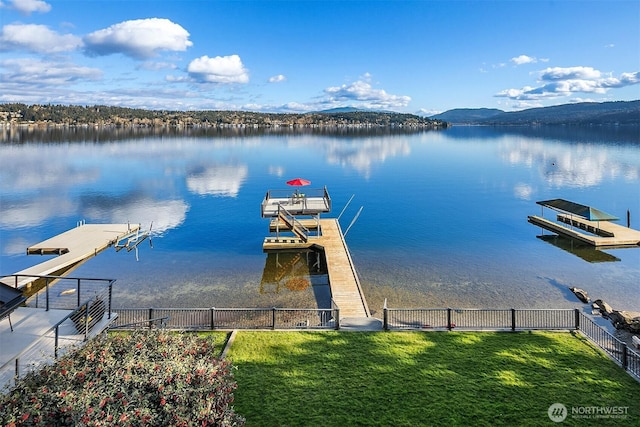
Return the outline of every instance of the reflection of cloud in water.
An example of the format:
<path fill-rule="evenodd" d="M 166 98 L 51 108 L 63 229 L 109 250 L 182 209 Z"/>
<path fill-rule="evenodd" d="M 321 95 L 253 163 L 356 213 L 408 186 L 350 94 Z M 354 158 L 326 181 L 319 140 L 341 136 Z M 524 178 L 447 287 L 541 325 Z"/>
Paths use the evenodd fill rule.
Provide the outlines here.
<path fill-rule="evenodd" d="M 186 181 L 188 189 L 192 192 L 201 195 L 207 195 L 233 197 L 237 196 L 241 186 L 248 174 L 248 167 L 245 165 L 214 165 L 194 169 L 188 172 Z"/>
<path fill-rule="evenodd" d="M 7 240 L 3 239 L 3 243 L 0 247 L 2 256 L 10 256 L 21 255 L 25 253 L 27 248 L 35 242 L 29 241 L 28 240 L 21 237 L 16 238 Z"/>
<path fill-rule="evenodd" d="M 278 177 L 280 177 L 284 176 L 284 168 L 280 166 L 269 166 L 268 171 L 268 172 L 270 175 L 274 175 Z"/>
<path fill-rule="evenodd" d="M 7 229 L 27 228 L 40 225 L 50 218 L 58 216 L 64 216 L 73 215 L 77 208 L 75 203 L 62 197 L 52 197 L 32 198 L 25 200 L 17 199 L 16 201 L 2 200 L 2 214 L 0 217 L 0 228 Z"/>
<path fill-rule="evenodd" d="M 406 138 L 363 138 L 351 140 L 348 144 L 341 140 L 332 140 L 332 142 L 326 145 L 327 159 L 329 163 L 352 167 L 357 171 L 367 177 L 369 177 L 371 172 L 371 166 L 376 163 L 383 163 L 387 158 L 401 155 L 405 156 L 410 154 L 410 145 Z"/>
<path fill-rule="evenodd" d="M 520 139 L 503 142 L 501 149 L 502 157 L 512 164 L 524 164 L 531 167 L 536 165 L 544 179 L 550 184 L 556 187 L 591 187 L 599 184 L 608 178 L 624 177 L 629 180 L 637 180 L 640 175 L 640 168 L 636 165 L 612 158 L 601 145 L 581 144 L 560 144 L 552 145 L 541 140 L 529 140 Z"/>
<path fill-rule="evenodd" d="M 533 190 L 530 185 L 523 183 L 519 183 L 515 186 L 514 191 L 514 193 L 517 198 L 525 200 L 530 200 L 533 192 Z"/>
<path fill-rule="evenodd" d="M 71 164 L 69 160 L 69 154 L 58 146 L 48 147 L 44 145 L 30 145 L 17 147 L 0 147 L 0 156 L 3 160 L 3 164 L 0 170 L 0 186 L 6 189 L 10 188 L 15 192 L 21 192 L 36 191 L 49 188 L 57 188 L 58 192 L 63 189 L 76 185 L 96 181 L 99 176 L 99 170 L 94 167 L 79 167 Z"/>
<path fill-rule="evenodd" d="M 403 135 L 393 135 L 374 137 L 335 138 L 323 136 L 297 135 L 286 139 L 287 146 L 294 148 L 301 147 L 309 147 L 322 150 L 325 154 L 328 163 L 352 168 L 368 178 L 371 172 L 371 166 L 377 163 L 383 163 L 386 159 L 398 156 L 405 156 L 411 153 L 409 139 Z"/>
<path fill-rule="evenodd" d="M 141 225 L 143 229 L 148 229 L 153 222 L 153 230 L 154 234 L 161 234 L 170 229 L 178 227 L 185 221 L 187 212 L 190 207 L 182 200 L 156 200 L 140 198 L 138 199 L 131 199 L 126 203 L 115 203 L 111 206 L 93 206 L 86 209 L 85 213 L 94 220 L 112 223 L 125 223 L 129 222 Z"/>

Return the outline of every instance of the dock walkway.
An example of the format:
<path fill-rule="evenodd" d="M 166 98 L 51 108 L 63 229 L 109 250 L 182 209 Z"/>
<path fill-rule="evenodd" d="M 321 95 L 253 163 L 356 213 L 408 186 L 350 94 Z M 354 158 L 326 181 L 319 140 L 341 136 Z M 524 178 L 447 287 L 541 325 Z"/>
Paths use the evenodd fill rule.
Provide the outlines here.
<path fill-rule="evenodd" d="M 14 274 L 20 278 L 9 282 L 3 280 L 7 285 L 19 288 L 28 287 L 34 280 L 33 276 L 60 275 L 80 263 L 104 250 L 126 235 L 139 229 L 139 225 L 119 224 L 84 224 L 27 248 L 27 254 L 59 255 L 48 260 L 23 270 Z"/>
<path fill-rule="evenodd" d="M 346 243 L 337 219 L 320 219 L 318 223 L 321 231 L 320 235 L 310 237 L 306 243 L 300 239 L 288 237 L 281 238 L 267 237 L 263 244 L 263 249 L 279 249 L 304 248 L 314 246 L 324 249 L 332 298 L 339 309 L 341 319 L 368 319 L 371 315 Z"/>

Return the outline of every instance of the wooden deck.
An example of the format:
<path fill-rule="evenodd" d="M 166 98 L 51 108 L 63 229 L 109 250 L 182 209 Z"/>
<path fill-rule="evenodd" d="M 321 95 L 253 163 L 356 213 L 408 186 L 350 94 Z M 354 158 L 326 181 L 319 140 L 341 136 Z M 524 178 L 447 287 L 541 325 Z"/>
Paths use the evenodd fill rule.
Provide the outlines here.
<path fill-rule="evenodd" d="M 316 216 L 322 213 L 327 213 L 331 211 L 331 199 L 326 188 L 316 189 L 310 189 L 305 187 L 303 192 L 295 192 L 291 189 L 285 190 L 269 190 L 261 204 L 261 213 L 263 218 L 272 217 L 277 217 L 281 207 L 285 209 L 290 213 L 294 215 L 311 216 Z"/>
<path fill-rule="evenodd" d="M 279 238 L 267 237 L 263 244 L 263 249 L 280 249 L 303 248 L 315 246 L 324 250 L 328 273 L 330 287 L 333 300 L 340 310 L 340 318 L 369 318 L 370 314 L 361 286 L 341 229 L 337 219 L 320 219 L 319 223 L 321 231 L 321 236 L 311 236 L 306 243 L 294 237 Z"/>
<path fill-rule="evenodd" d="M 18 272 L 14 275 L 25 276 L 9 282 L 5 279 L 3 283 L 20 288 L 29 287 L 34 280 L 33 276 L 59 275 L 63 272 L 67 271 L 76 265 L 97 254 L 115 243 L 121 238 L 131 232 L 135 232 L 139 227 L 138 225 L 120 224 L 84 224 L 27 248 L 27 254 L 40 254 L 44 255 L 57 254 L 58 256 Z"/>
<path fill-rule="evenodd" d="M 533 224 L 558 234 L 570 237 L 597 247 L 615 247 L 636 246 L 640 245 L 640 231 L 625 227 L 621 225 L 607 221 L 591 221 L 581 218 L 564 214 L 557 214 L 557 223 L 538 216 L 529 216 L 528 221 Z"/>

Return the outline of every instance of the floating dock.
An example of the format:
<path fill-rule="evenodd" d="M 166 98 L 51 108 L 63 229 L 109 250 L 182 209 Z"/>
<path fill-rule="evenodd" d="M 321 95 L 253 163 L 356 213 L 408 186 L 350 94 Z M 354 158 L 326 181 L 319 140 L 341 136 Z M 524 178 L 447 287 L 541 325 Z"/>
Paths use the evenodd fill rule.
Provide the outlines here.
<path fill-rule="evenodd" d="M 557 223 L 538 216 L 528 216 L 528 222 L 558 234 L 573 238 L 596 247 L 628 247 L 640 245 L 640 231 L 629 228 L 607 221 L 592 221 L 564 214 L 557 214 Z"/>
<path fill-rule="evenodd" d="M 318 236 L 312 236 L 306 241 L 297 237 L 266 237 L 263 244 L 263 250 L 275 250 L 314 247 L 323 251 L 325 256 L 332 298 L 339 309 L 341 318 L 369 318 L 371 315 L 346 243 L 337 219 L 321 219 L 317 220 L 303 220 L 305 224 L 311 228 L 315 225 L 322 233 Z M 275 219 L 270 225 L 270 229 L 286 229 L 286 223 L 275 224 Z"/>
<path fill-rule="evenodd" d="M 125 236 L 138 230 L 140 225 L 118 224 L 82 224 L 75 228 L 27 248 L 27 254 L 53 255 L 57 256 L 41 263 L 18 272 L 14 274 L 15 279 L 11 278 L 11 283 L 4 281 L 9 286 L 29 289 L 32 283 L 37 279 L 32 276 L 62 275 L 88 259 L 114 244 Z"/>
<path fill-rule="evenodd" d="M 620 219 L 593 207 L 562 199 L 552 199 L 535 202 L 542 206 L 542 211 L 546 208 L 560 212 L 556 217 L 557 222 L 550 221 L 540 216 L 528 216 L 528 222 L 558 234 L 566 236 L 596 247 L 627 247 L 640 245 L 640 231 L 611 222 Z"/>

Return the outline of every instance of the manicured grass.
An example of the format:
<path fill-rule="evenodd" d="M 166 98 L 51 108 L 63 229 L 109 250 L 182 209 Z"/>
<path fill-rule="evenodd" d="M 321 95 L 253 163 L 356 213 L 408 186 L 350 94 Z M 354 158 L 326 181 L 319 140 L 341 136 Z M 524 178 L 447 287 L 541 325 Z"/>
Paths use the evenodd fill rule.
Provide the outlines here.
<path fill-rule="evenodd" d="M 235 392 L 235 410 L 247 419 L 247 426 L 405 426 L 438 425 L 449 426 L 640 425 L 640 384 L 579 335 L 549 332 L 498 333 L 430 332 L 247 332 L 238 332 L 228 357 L 234 365 L 238 388 Z M 572 406 L 629 407 L 626 420 L 596 419 L 590 420 L 571 418 Z M 552 423 L 547 414 L 549 406 L 560 402 L 569 409 L 569 417 L 561 424 Z"/>

